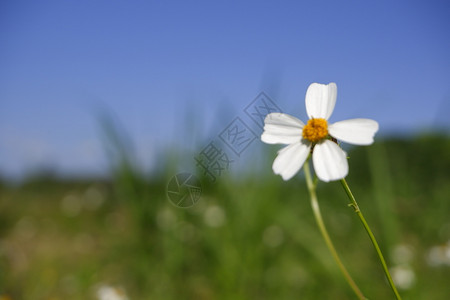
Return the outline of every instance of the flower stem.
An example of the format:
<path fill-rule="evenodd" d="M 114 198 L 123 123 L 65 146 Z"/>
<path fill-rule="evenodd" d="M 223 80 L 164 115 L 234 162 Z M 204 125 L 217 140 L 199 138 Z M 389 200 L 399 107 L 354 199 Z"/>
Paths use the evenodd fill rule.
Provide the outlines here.
<path fill-rule="evenodd" d="M 352 206 L 360 219 L 365 229 L 368 234 L 377 253 L 385 274 L 394 293 L 396 297 L 396 299 L 401 300 L 401 298 L 393 281 L 390 274 L 382 253 L 378 244 L 371 230 L 360 209 L 344 177 L 341 181 L 341 183 L 349 198 L 353 202 L 348 206 Z"/>
<path fill-rule="evenodd" d="M 310 196 L 311 200 L 311 204 L 315 218 L 321 233 L 329 250 L 343 274 L 346 280 L 359 299 L 366 299 L 350 275 L 340 259 L 334 246 L 330 238 L 324 223 L 320 210 L 315 189 L 316 185 L 313 182 L 311 174 L 308 159 L 303 166 L 304 170 L 306 181 Z"/>

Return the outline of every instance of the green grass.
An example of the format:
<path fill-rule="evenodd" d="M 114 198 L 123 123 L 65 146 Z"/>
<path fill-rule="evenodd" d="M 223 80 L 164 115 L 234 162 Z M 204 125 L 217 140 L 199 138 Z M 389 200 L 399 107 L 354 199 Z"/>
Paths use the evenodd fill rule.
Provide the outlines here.
<path fill-rule="evenodd" d="M 68 182 L 38 178 L 15 187 L 4 184 L 0 186 L 0 294 L 11 299 L 95 299 L 95 290 L 102 283 L 124 288 L 130 299 L 356 299 L 331 257 L 319 233 L 312 214 L 306 187 L 301 175 L 287 182 L 271 173 L 272 155 L 265 163 L 265 174 L 243 175 L 239 179 L 221 176 L 215 184 L 203 179 L 203 195 L 193 208 L 181 209 L 174 206 L 166 199 L 166 185 L 172 173 L 147 178 L 138 174 L 131 164 L 118 164 L 112 181 Z M 450 275 L 450 265 L 431 266 L 426 259 L 432 246 L 445 245 L 450 238 L 450 138 L 424 135 L 411 139 L 390 139 L 350 151 L 350 172 L 347 180 L 381 246 L 390 267 L 406 263 L 415 273 L 415 283 L 407 289 L 399 290 L 404 299 L 449 299 L 448 279 Z M 339 182 L 327 184 L 320 183 L 318 189 L 319 200 L 327 227 L 341 257 L 364 294 L 371 299 L 394 299 L 369 239 L 353 211 Z M 401 256 L 402 262 L 391 253 L 399 245 L 406 245 L 411 257 Z"/>

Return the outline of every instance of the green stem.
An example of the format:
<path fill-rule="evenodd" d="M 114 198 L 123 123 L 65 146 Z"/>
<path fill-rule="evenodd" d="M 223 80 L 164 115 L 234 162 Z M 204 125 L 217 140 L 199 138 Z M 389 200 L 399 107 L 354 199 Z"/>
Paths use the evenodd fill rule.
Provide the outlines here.
<path fill-rule="evenodd" d="M 389 272 L 388 268 L 382 253 L 378 244 L 375 238 L 359 207 L 354 196 L 353 195 L 345 179 L 341 179 L 341 183 L 349 198 L 353 202 L 348 206 L 352 206 L 363 224 L 363 225 L 371 240 L 373 245 L 374 246 L 379 258 L 386 276 L 393 291 L 396 297 L 396 299 L 401 300 L 401 298 L 397 290 Z"/>
<path fill-rule="evenodd" d="M 340 259 L 328 233 L 325 226 L 320 210 L 315 189 L 316 186 L 313 182 L 312 177 L 310 171 L 308 159 L 303 166 L 304 170 L 306 181 L 310 196 L 311 200 L 311 204 L 316 221 L 327 246 L 332 255 L 343 274 L 346 280 L 359 299 L 366 299 L 356 284 L 353 280 L 345 267 Z"/>

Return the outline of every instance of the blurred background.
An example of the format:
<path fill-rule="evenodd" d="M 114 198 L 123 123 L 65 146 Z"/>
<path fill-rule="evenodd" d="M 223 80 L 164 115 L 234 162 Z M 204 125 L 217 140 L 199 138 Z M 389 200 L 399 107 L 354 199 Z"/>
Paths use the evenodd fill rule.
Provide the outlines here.
<path fill-rule="evenodd" d="M 280 146 L 265 145 L 259 140 L 263 116 L 272 111 L 282 111 L 307 120 L 303 99 L 310 82 L 338 83 L 338 101 L 330 122 L 359 117 L 375 119 L 381 126 L 373 146 L 346 149 L 351 159 L 348 181 L 380 244 L 404 299 L 449 299 L 448 278 L 450 274 L 450 71 L 449 4 L 445 1 L 407 1 L 364 3 L 357 1 L 133 1 L 16 1 L 0 3 L 0 299 L 355 299 L 328 252 L 313 219 L 302 174 L 285 183 L 270 168 Z M 369 240 L 353 212 L 339 183 L 319 184 L 318 196 L 328 228 L 345 264 L 367 298 L 386 299 L 393 297 Z M 182 172 L 197 176 L 194 206 L 180 207 L 170 202 L 171 181 Z"/>

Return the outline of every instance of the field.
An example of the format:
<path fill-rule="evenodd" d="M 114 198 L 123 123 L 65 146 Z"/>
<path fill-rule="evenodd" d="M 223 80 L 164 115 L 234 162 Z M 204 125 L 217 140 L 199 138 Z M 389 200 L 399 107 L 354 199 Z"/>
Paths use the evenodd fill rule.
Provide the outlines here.
<path fill-rule="evenodd" d="M 3 182 L 0 187 L 0 299 L 98 299 L 99 290 L 109 287 L 131 299 L 238 299 L 356 299 L 327 250 L 314 220 L 305 183 L 302 174 L 285 183 L 269 169 L 275 156 L 273 152 L 266 154 L 261 172 L 246 171 L 236 176 L 223 176 L 213 184 L 199 173 L 203 186 L 201 199 L 191 208 L 177 208 L 167 200 L 166 185 L 174 174 L 172 169 L 150 176 L 143 176 L 125 161 L 118 163 L 109 179 L 64 180 L 50 176 L 34 176 L 18 185 Z M 409 138 L 386 138 L 368 147 L 359 147 L 349 151 L 350 172 L 347 180 L 381 246 L 403 299 L 450 299 L 450 141 L 447 135 L 421 135 Z M 369 299 L 394 299 L 369 239 L 352 209 L 339 182 L 319 183 L 318 196 L 326 225 L 341 257 L 357 284 Z"/>

